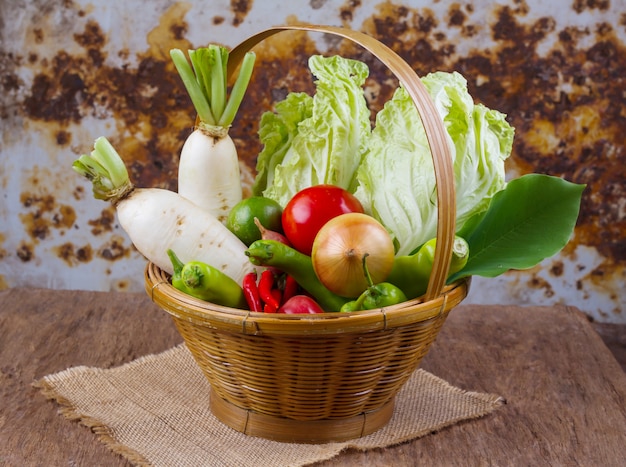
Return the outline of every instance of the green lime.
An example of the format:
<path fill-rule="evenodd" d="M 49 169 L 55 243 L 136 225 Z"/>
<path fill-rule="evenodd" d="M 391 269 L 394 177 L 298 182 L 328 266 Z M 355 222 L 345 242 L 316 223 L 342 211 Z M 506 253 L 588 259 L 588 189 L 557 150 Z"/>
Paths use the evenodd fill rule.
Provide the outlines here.
<path fill-rule="evenodd" d="M 272 199 L 259 196 L 254 196 L 249 198 L 244 199 L 233 207 L 228 216 L 226 224 L 227 228 L 237 236 L 244 244 L 249 245 L 255 241 L 261 239 L 261 233 L 254 220 L 256 217 L 264 228 L 273 231 L 282 232 L 281 218 L 282 212 L 282 208 L 280 204 Z"/>

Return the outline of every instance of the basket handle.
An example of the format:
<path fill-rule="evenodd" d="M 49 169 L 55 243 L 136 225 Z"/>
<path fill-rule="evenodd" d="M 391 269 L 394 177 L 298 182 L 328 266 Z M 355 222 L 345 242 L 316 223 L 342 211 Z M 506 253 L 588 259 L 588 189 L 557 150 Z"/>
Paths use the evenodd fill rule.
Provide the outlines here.
<path fill-rule="evenodd" d="M 437 231 L 437 242 L 434 257 L 433 267 L 425 297 L 426 301 L 432 300 L 441 294 L 447 280 L 455 231 L 456 206 L 452 155 L 448 146 L 445 128 L 432 100 L 425 87 L 413 69 L 394 51 L 379 41 L 361 32 L 340 27 L 313 25 L 290 25 L 273 27 L 249 37 L 230 51 L 228 65 L 228 76 L 230 77 L 238 67 L 246 53 L 262 41 L 282 31 L 289 30 L 297 30 L 332 34 L 351 40 L 370 52 L 387 67 L 403 85 L 413 100 L 422 121 L 432 155 L 437 189 L 438 212 Z"/>

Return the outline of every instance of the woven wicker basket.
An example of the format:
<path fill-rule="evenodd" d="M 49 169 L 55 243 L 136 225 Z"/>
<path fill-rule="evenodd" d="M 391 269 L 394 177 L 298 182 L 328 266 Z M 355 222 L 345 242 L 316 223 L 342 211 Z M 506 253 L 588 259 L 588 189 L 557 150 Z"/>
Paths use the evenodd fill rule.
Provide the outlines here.
<path fill-rule="evenodd" d="M 388 67 L 403 84 L 413 99 L 423 121 L 433 157 L 437 187 L 438 207 L 437 246 L 433 270 L 426 295 L 422 298 L 382 309 L 345 313 L 328 313 L 317 315 L 287 315 L 258 313 L 224 307 L 195 299 L 172 288 L 167 274 L 150 262 L 146 268 L 145 287 L 152 300 L 171 315 L 186 344 L 211 385 L 210 404 L 212 413 L 225 424 L 246 434 L 287 442 L 316 443 L 347 440 L 370 434 L 385 425 L 391 417 L 396 394 L 417 367 L 436 337 L 450 310 L 465 299 L 470 281 L 464 280 L 445 286 L 454 235 L 455 213 L 454 175 L 444 127 L 426 90 L 416 74 L 397 54 L 370 36 L 351 30 L 325 26 L 286 26 L 273 28 L 250 37 L 230 52 L 229 71 L 234 71 L 247 51 L 269 36 L 290 29 L 328 33 L 352 40 L 368 50 Z"/>

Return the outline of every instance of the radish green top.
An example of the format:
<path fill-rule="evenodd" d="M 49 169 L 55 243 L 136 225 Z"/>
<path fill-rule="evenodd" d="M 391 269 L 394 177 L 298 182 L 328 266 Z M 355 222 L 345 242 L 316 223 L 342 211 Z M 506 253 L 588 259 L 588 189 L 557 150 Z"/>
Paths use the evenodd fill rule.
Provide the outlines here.
<path fill-rule="evenodd" d="M 130 180 L 127 169 L 122 159 L 108 140 L 104 137 L 100 137 L 95 140 L 94 149 L 91 153 L 83 155 L 73 163 L 72 168 L 78 173 L 89 179 L 92 183 L 94 197 L 97 199 L 106 200 L 115 203 L 121 199 L 134 188 Z"/>
<path fill-rule="evenodd" d="M 191 64 L 191 66 L 180 49 L 171 49 L 170 54 L 192 101 L 200 120 L 203 124 L 215 127 L 228 128 L 231 124 L 242 101 L 253 71 L 255 57 L 254 53 L 249 52 L 244 56 L 239 73 L 228 97 L 227 64 L 229 53 L 226 48 L 216 45 L 209 45 L 208 47 L 188 51 Z"/>

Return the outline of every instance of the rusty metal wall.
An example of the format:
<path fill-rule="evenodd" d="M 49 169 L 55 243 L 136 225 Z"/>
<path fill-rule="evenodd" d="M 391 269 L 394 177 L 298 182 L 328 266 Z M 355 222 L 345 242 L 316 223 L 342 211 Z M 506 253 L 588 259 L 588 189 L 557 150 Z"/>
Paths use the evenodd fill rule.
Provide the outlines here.
<path fill-rule="evenodd" d="M 515 148 L 507 168 L 510 177 L 529 172 L 548 173 L 587 185 L 580 218 L 572 241 L 561 254 L 528 271 L 509 273 L 496 279 L 475 279 L 468 303 L 574 304 L 598 321 L 625 323 L 626 209 L 626 0 L 512 1 L 424 1 L 310 0 L 306 1 L 250 0 L 178 2 L 135 0 L 5 0 L 0 3 L 0 112 L 2 136 L 0 142 L 0 289 L 16 286 L 128 291 L 142 291 L 144 262 L 117 224 L 113 208 L 91 198 L 90 187 L 69 168 L 79 154 L 89 151 L 96 136 L 106 135 L 123 154 L 136 185 L 175 188 L 178 153 L 193 124 L 194 112 L 168 56 L 170 48 L 195 48 L 214 41 L 231 47 L 248 35 L 268 26 L 299 21 L 346 26 L 366 32 L 393 47 L 421 74 L 436 70 L 457 70 L 467 77 L 474 99 L 505 113 L 516 130 Z M 364 53 L 343 42 L 299 33 L 286 33 L 259 46 L 254 80 L 231 135 L 238 145 L 249 176 L 259 149 L 256 132 L 259 115 L 290 90 L 312 90 L 305 60 L 313 53 L 340 53 L 369 61 L 372 75 L 367 84 L 372 108 L 377 110 L 396 85 L 383 68 Z"/>

